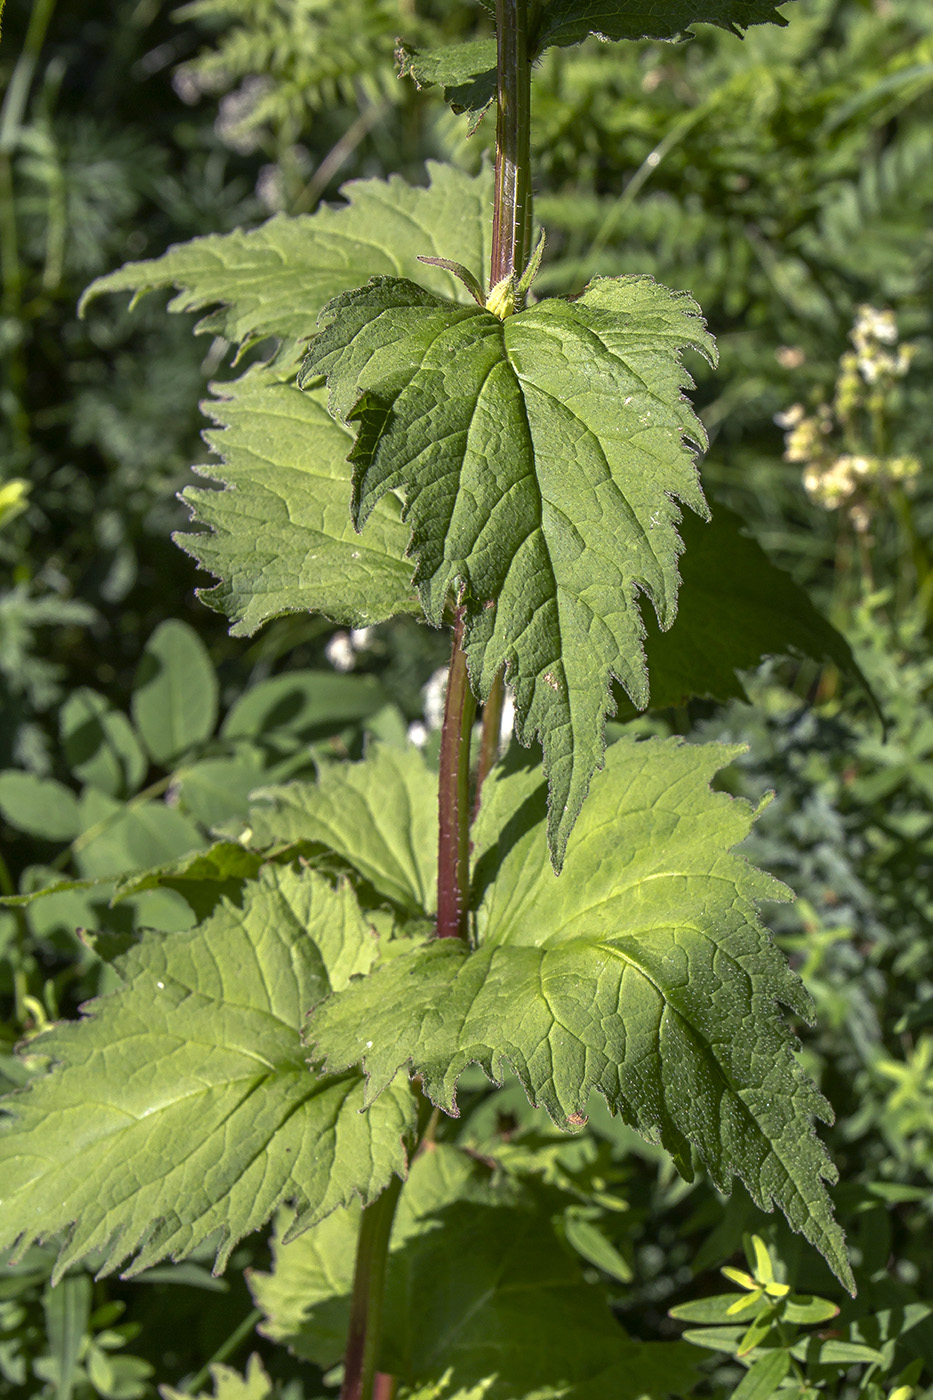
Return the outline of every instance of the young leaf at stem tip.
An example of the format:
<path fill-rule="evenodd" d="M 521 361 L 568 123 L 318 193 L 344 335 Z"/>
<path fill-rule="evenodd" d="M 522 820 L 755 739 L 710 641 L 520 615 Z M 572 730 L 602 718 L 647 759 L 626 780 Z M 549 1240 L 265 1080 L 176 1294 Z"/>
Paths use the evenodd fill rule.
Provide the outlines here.
<path fill-rule="evenodd" d="M 333 416 L 359 426 L 353 452 L 353 515 L 359 529 L 388 491 L 403 491 L 421 601 L 429 621 L 440 626 L 450 594 L 462 592 L 466 623 L 464 645 L 474 691 L 484 700 L 502 666 L 515 690 L 517 736 L 526 744 L 540 736 L 550 791 L 549 834 L 552 861 L 559 870 L 566 842 L 603 752 L 610 678 L 617 677 L 639 709 L 649 701 L 638 593 L 649 597 L 664 629 L 676 615 L 679 501 L 708 516 L 689 443 L 705 446 L 705 432 L 681 392 L 693 384 L 679 357 L 687 345 L 714 359 L 716 349 L 693 300 L 635 276 L 593 281 L 576 301 L 549 299 L 502 319 L 474 306 L 449 302 L 404 279 L 380 278 L 334 299 L 322 313 L 323 329 L 310 348 L 299 382 L 326 377 Z"/>

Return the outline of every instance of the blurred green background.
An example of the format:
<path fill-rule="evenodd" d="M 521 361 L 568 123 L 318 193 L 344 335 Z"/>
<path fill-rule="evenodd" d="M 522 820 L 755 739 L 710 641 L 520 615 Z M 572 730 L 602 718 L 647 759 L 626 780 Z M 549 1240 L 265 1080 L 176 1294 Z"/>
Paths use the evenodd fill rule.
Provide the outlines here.
<path fill-rule="evenodd" d="M 843 1178 L 835 1200 L 850 1237 L 861 1293 L 838 1326 L 879 1350 L 882 1362 L 810 1368 L 811 1393 L 882 1400 L 905 1375 L 920 1395 L 933 1383 L 933 739 L 931 428 L 933 424 L 933 8 L 928 0 L 795 0 L 786 29 L 756 28 L 744 40 L 704 26 L 687 44 L 587 44 L 548 52 L 534 76 L 535 210 L 549 237 L 540 291 L 574 293 L 595 273 L 646 272 L 697 297 L 722 349 L 719 369 L 690 364 L 711 442 L 703 479 L 849 638 L 886 720 L 855 683 L 810 662 L 777 659 L 744 678 L 749 700 L 720 707 L 702 699 L 634 722 L 645 729 L 748 743 L 725 781 L 755 801 L 774 788 L 747 853 L 794 888 L 799 900 L 765 912 L 817 1001 L 818 1028 L 800 1027 L 806 1062 L 838 1113 L 826 1139 Z M 75 302 L 92 277 L 197 235 L 315 209 L 348 179 L 397 173 L 421 183 L 427 158 L 478 169 L 495 137 L 489 116 L 473 137 L 438 97 L 394 76 L 395 35 L 427 45 L 491 32 L 482 6 L 417 0 L 198 0 L 181 8 L 155 0 L 7 0 L 0 44 L 0 886 L 7 895 L 74 877 L 113 877 L 201 846 L 243 817 L 250 787 L 361 752 L 366 734 L 433 741 L 446 638 L 409 620 L 348 636 L 318 617 L 282 619 L 248 642 L 229 640 L 222 620 L 195 600 L 196 569 L 169 537 L 187 524 L 176 494 L 203 456 L 198 405 L 208 383 L 234 373 L 225 341 L 199 337 L 154 296 L 132 311 L 109 300 L 79 323 Z M 129 1285 L 75 1271 L 53 1295 L 46 1286 L 53 1252 L 35 1249 L 0 1281 L 0 1396 L 149 1398 L 158 1383 L 201 1383 L 206 1361 L 259 1349 L 285 1394 L 302 1394 L 299 1363 L 258 1338 L 243 1269 L 268 1262 L 263 1239 L 242 1245 L 225 1280 L 212 1280 L 206 1260 L 155 1270 Z M 823 1265 L 738 1192 L 726 1206 L 707 1183 L 682 1184 L 659 1155 L 616 1133 L 598 1160 L 629 1206 L 605 1228 L 622 1265 L 590 1260 L 634 1335 L 677 1336 L 668 1313 L 755 1228 L 798 1288 L 833 1291 Z M 12 1046 L 108 985 L 93 938 L 130 936 L 136 926 L 177 927 L 186 913 L 170 892 L 129 890 L 115 907 L 81 890 L 0 915 L 0 1080 L 9 1088 L 27 1075 Z M 592 1176 L 595 1169 L 504 1089 L 511 1133 L 546 1146 L 554 1171 Z M 151 658 L 167 685 L 202 696 L 193 729 L 180 746 L 159 737 Z M 739 1371 L 710 1359 L 698 1395 L 729 1395 Z M 475 1139 L 489 1130 L 490 1099 L 477 1091 Z"/>

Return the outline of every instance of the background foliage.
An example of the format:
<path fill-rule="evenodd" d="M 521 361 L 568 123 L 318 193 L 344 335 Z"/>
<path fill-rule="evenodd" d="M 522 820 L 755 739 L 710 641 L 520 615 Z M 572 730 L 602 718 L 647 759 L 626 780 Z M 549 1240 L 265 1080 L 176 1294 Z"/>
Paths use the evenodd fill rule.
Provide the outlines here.
<path fill-rule="evenodd" d="M 697 297 L 721 345 L 719 369 L 691 363 L 711 444 L 703 478 L 846 632 L 886 719 L 883 730 L 863 690 L 832 668 L 782 660 L 744 678 L 750 703 L 697 701 L 632 722 L 638 730 L 749 744 L 719 781 L 753 800 L 776 790 L 746 847 L 749 858 L 788 882 L 800 898 L 765 913 L 817 1001 L 817 1029 L 802 1028 L 807 1065 L 838 1114 L 825 1139 L 844 1179 L 834 1198 L 852 1248 L 860 1296 L 844 1302 L 821 1262 L 738 1190 L 726 1204 L 706 1179 L 683 1183 L 664 1157 L 594 1108 L 585 1137 L 561 1139 L 512 1084 L 492 1094 L 478 1078 L 465 1092 L 458 1141 L 508 1163 L 531 1219 L 546 1220 L 584 1270 L 608 1286 L 615 1313 L 636 1338 L 691 1340 L 682 1393 L 729 1396 L 744 1373 L 734 1360 L 754 1319 L 764 1367 L 775 1328 L 802 1327 L 800 1394 L 884 1397 L 900 1386 L 933 1387 L 933 1281 L 928 1243 L 933 1202 L 933 965 L 930 954 L 933 764 L 929 454 L 933 171 L 933 15 L 926 0 L 798 0 L 788 29 L 753 29 L 744 41 L 706 27 L 689 43 L 549 49 L 536 72 L 534 131 L 538 216 L 550 238 L 541 288 L 575 292 L 592 273 L 648 273 Z M 494 136 L 488 116 L 472 137 L 439 98 L 393 76 L 395 30 L 414 46 L 489 35 L 483 11 L 437 3 L 198 0 L 179 11 L 157 0 L 118 0 L 105 17 L 86 0 L 7 0 L 0 57 L 0 200 L 2 232 L 0 579 L 0 880 L 9 895 L 69 877 L 113 881 L 0 912 L 0 991 L 4 1012 L 2 1075 L 15 1084 L 30 1072 L 11 1047 L 109 985 L 96 940 L 130 940 L 136 928 L 182 929 L 236 872 L 201 865 L 148 890 L 125 878 L 141 864 L 176 861 L 240 830 L 250 790 L 360 756 L 367 735 L 399 745 L 412 725 L 433 753 L 443 637 L 408 620 L 349 634 L 315 617 L 276 621 L 250 643 L 229 641 L 220 620 L 193 600 L 194 566 L 168 539 L 187 519 L 174 494 L 202 454 L 196 404 L 207 383 L 233 373 L 224 339 L 194 339 L 152 299 L 130 314 L 112 300 L 78 323 L 75 301 L 93 276 L 192 236 L 255 223 L 273 210 L 311 211 L 347 178 L 400 173 L 415 181 L 434 156 L 478 171 Z M 210 1277 L 210 1256 L 115 1283 L 78 1267 L 49 1289 L 54 1250 L 34 1247 L 0 1279 L 0 1395 L 147 1397 L 162 1383 L 196 1394 L 213 1359 L 218 1396 L 309 1395 L 334 1359 L 314 1328 L 296 1334 L 261 1280 L 283 1243 L 254 1235 L 236 1250 L 223 1280 Z M 841 1304 L 839 1317 L 796 1321 L 774 1280 Z M 715 1269 L 731 1262 L 746 1277 L 744 1310 L 699 1303 L 723 1290 Z M 416 1272 L 428 1244 L 406 1243 Z M 763 1241 L 742 1260 L 743 1232 Z M 264 1359 L 241 1379 L 251 1348 Z"/>

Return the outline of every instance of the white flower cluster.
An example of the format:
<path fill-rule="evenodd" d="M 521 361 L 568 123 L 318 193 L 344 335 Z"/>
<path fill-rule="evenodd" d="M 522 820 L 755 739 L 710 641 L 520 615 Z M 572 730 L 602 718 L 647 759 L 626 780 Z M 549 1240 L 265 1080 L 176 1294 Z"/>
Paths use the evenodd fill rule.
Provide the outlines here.
<path fill-rule="evenodd" d="M 864 304 L 857 308 L 856 319 L 850 334 L 855 351 L 858 371 L 866 384 L 873 385 L 884 377 L 903 378 L 908 371 L 917 347 L 910 344 L 898 345 L 898 329 L 894 313 Z"/>

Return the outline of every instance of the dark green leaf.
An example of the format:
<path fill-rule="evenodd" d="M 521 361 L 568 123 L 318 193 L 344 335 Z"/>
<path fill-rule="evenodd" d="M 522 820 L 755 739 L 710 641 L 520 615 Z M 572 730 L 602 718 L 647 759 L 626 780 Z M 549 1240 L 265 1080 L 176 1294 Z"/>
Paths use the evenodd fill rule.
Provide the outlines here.
<path fill-rule="evenodd" d="M 361 423 L 354 451 L 354 515 L 360 525 L 388 491 L 404 491 L 421 600 L 429 620 L 439 625 L 452 591 L 462 590 L 467 613 L 465 647 L 473 685 L 483 699 L 503 664 L 515 691 L 518 736 L 525 744 L 540 736 L 549 783 L 549 837 L 555 869 L 602 754 L 611 675 L 620 680 L 636 705 L 643 707 L 648 695 L 637 594 L 648 595 L 664 628 L 674 621 L 679 576 L 678 500 L 707 513 L 687 439 L 701 445 L 705 433 L 681 393 L 690 382 L 679 355 L 689 344 L 711 357 L 713 345 L 690 297 L 674 295 L 647 278 L 598 279 L 574 302 L 547 300 L 504 320 L 477 308 L 444 301 L 410 282 L 380 278 L 329 303 L 330 322 L 311 347 L 303 372 L 306 380 L 326 374 L 334 414 Z"/>
<path fill-rule="evenodd" d="M 772 564 L 758 544 L 743 532 L 741 520 L 729 509 L 716 503 L 709 524 L 687 515 L 679 528 L 685 549 L 680 566 L 682 580 L 677 617 L 669 631 L 662 633 L 650 612 L 644 608 L 651 709 L 683 704 L 691 695 L 718 699 L 747 698 L 736 670 L 755 668 L 768 656 L 794 654 L 831 662 L 866 685 L 845 638 L 817 611 L 807 594 L 785 572 Z M 619 710 L 635 713 L 624 697 Z"/>
<path fill-rule="evenodd" d="M 787 24 L 777 5 L 784 0 L 665 0 L 662 5 L 653 0 L 546 0 L 538 9 L 538 22 L 532 37 L 532 47 L 537 54 L 550 45 L 573 45 L 594 34 L 606 40 L 674 39 L 696 23 L 710 23 L 739 34 L 750 25 L 760 23 Z"/>

